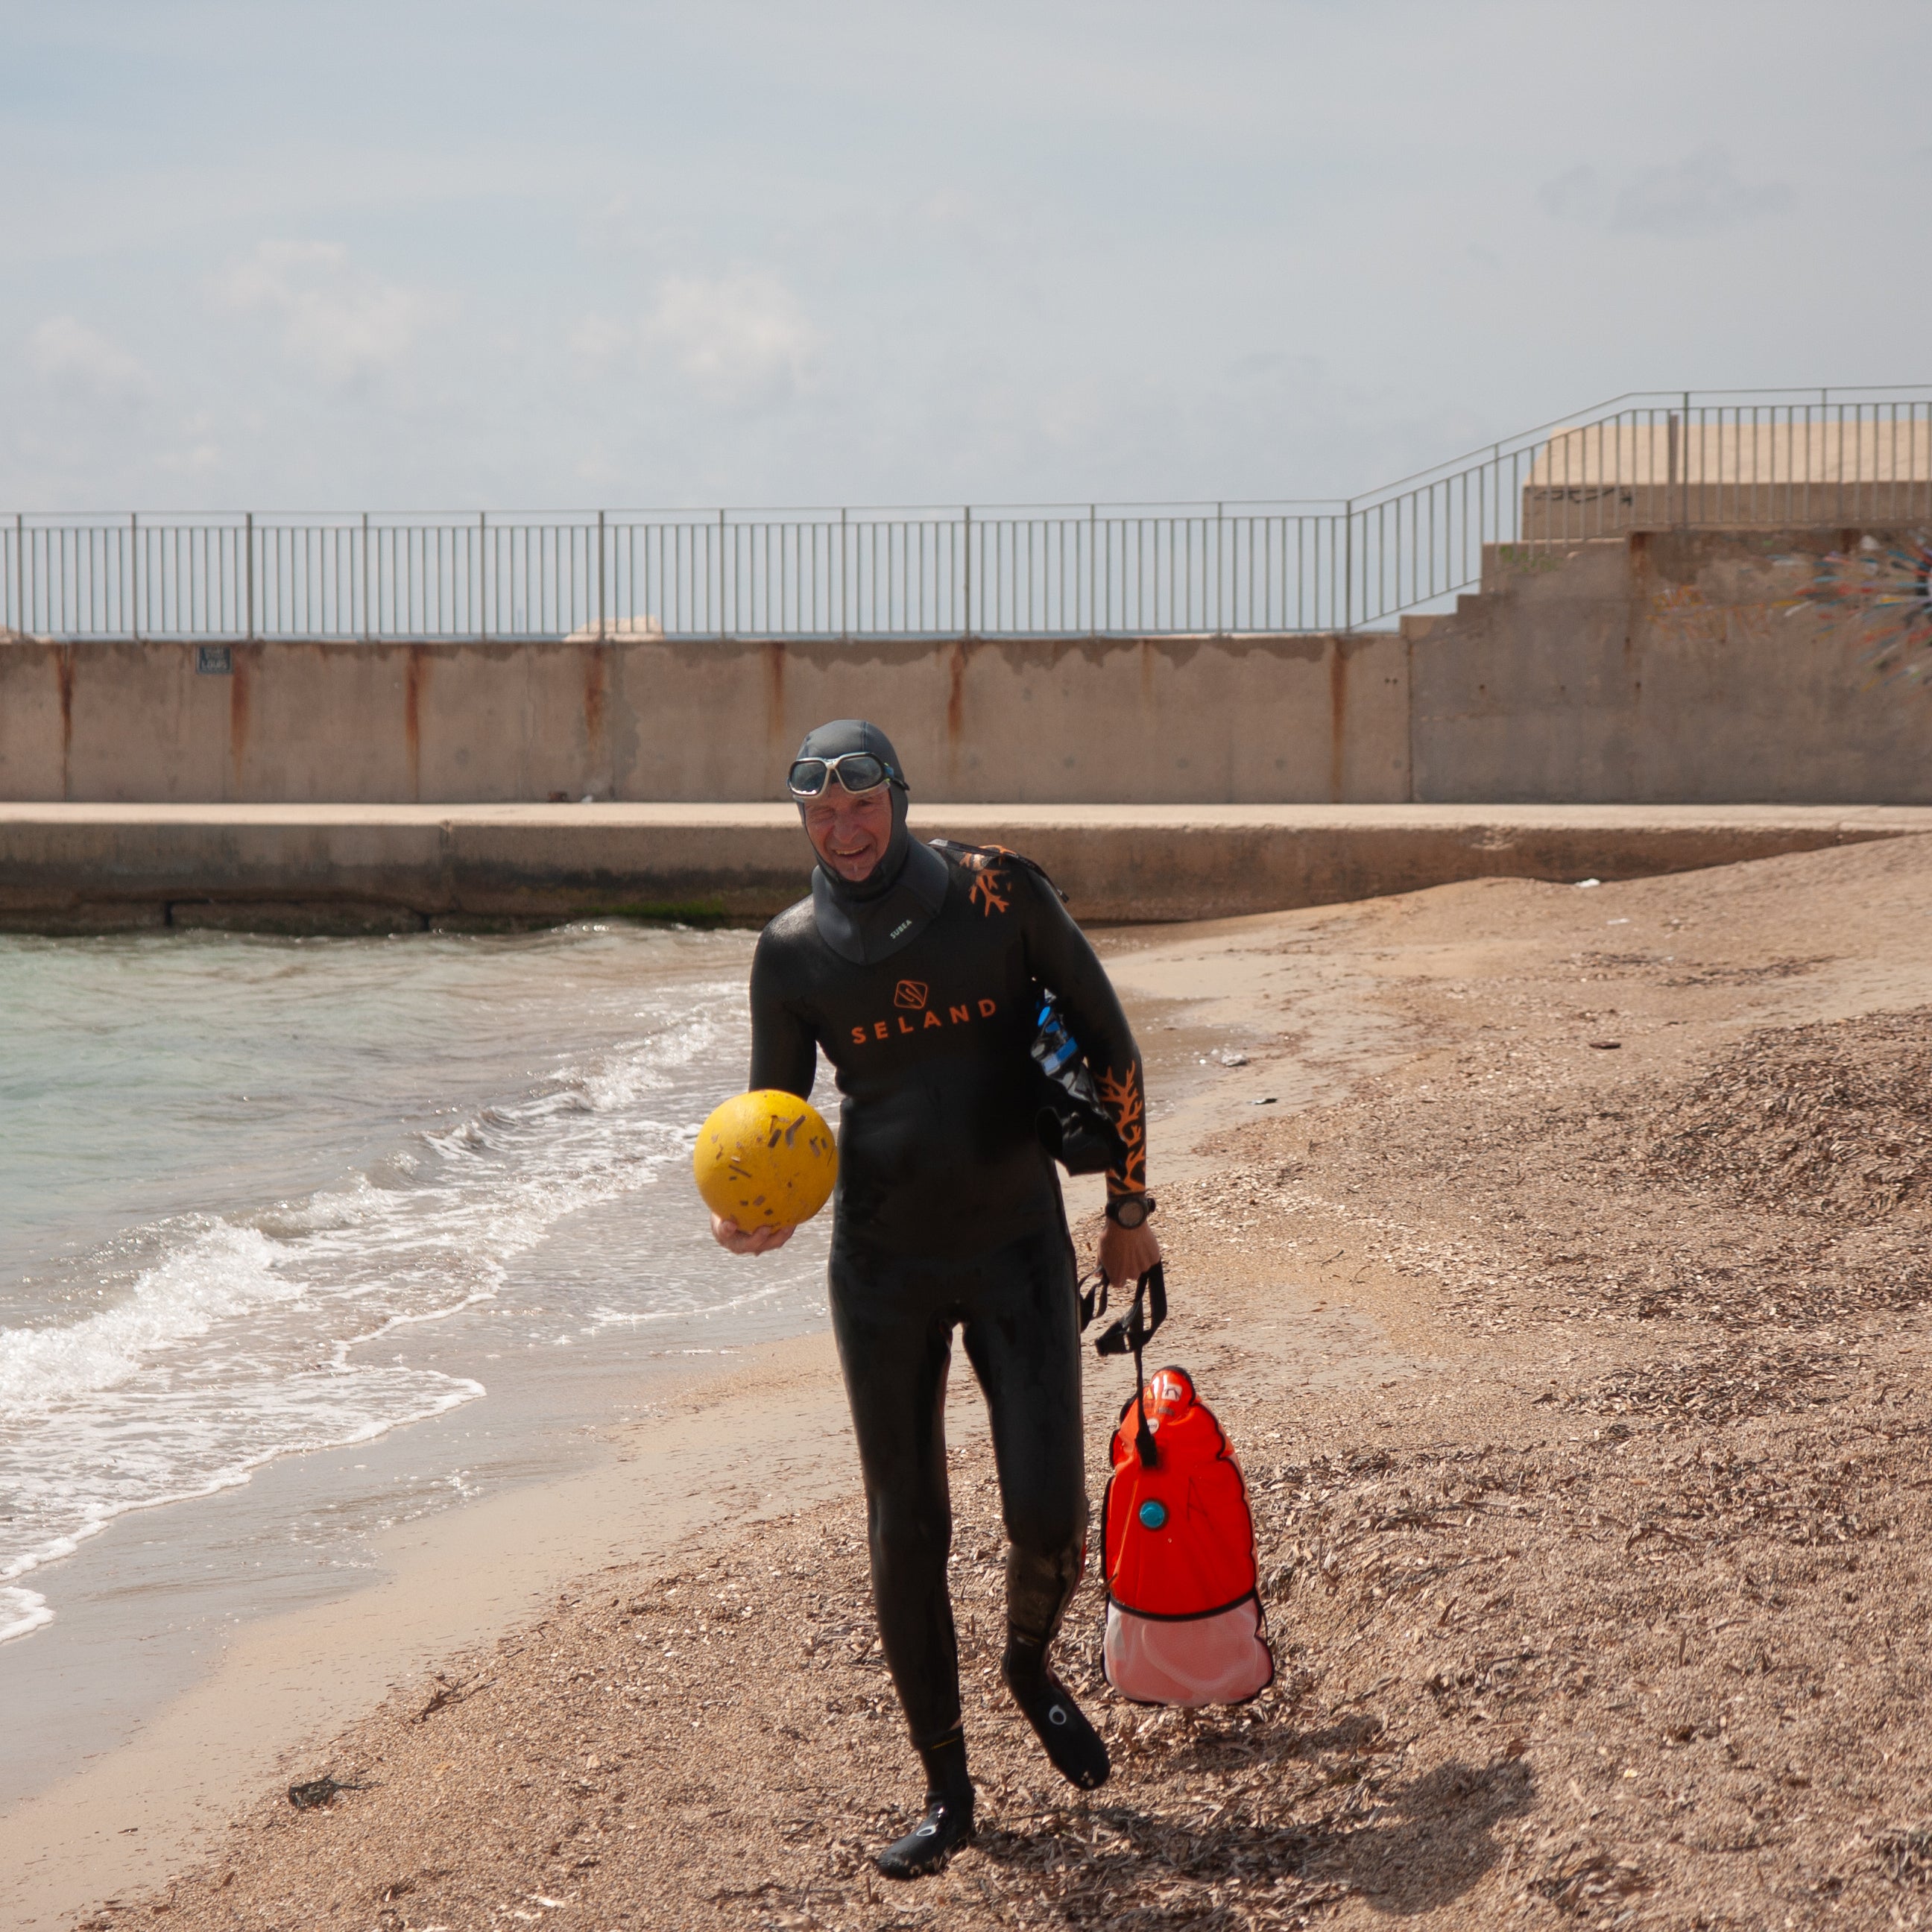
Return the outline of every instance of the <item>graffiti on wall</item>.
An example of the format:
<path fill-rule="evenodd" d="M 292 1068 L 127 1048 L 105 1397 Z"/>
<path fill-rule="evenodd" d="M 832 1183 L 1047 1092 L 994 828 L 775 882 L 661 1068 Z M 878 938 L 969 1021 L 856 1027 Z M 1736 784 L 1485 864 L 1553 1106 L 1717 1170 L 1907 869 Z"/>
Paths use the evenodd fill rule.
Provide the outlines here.
<path fill-rule="evenodd" d="M 1821 556 L 1808 596 L 1796 601 L 1792 611 L 1809 609 L 1846 622 L 1876 682 L 1898 680 L 1932 681 L 1932 539 L 1922 532 L 1883 541 L 1868 535 L 1854 549 Z"/>

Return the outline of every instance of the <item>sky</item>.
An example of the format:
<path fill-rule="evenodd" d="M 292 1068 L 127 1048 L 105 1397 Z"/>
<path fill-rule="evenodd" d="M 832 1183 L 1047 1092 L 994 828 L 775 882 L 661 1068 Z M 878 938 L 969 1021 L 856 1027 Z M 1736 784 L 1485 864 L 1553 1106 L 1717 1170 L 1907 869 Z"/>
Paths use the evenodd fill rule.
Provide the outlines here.
<path fill-rule="evenodd" d="M 1526 0 L 0 0 L 0 512 L 557 508 L 1202 500 L 1350 496 L 1625 391 L 1932 381 L 1932 263 L 1922 209 L 1932 182 L 1927 1 L 1627 0 L 1589 8 Z"/>

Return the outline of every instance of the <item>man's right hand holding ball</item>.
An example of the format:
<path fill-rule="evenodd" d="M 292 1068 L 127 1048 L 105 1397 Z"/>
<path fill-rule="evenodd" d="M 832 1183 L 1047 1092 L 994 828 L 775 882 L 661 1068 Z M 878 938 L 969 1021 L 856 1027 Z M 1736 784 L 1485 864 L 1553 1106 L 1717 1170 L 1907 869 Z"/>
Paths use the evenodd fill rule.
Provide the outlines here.
<path fill-rule="evenodd" d="M 760 1255 L 776 1250 L 788 1242 L 795 1232 L 795 1226 L 763 1226 L 748 1230 L 742 1228 L 734 1220 L 712 1214 L 712 1228 L 715 1240 L 729 1251 L 736 1255 Z"/>

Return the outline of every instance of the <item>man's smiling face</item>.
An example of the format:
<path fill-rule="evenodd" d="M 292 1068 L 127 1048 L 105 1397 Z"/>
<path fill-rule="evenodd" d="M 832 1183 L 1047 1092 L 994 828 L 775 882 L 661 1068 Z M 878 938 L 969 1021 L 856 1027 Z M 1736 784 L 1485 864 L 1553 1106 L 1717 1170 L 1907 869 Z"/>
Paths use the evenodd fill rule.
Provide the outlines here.
<path fill-rule="evenodd" d="M 804 815 L 806 829 L 812 846 L 827 870 L 850 883 L 862 884 L 882 862 L 893 832 L 890 787 L 888 783 L 856 796 L 848 792 L 835 780 L 827 784 L 825 792 L 806 806 Z"/>

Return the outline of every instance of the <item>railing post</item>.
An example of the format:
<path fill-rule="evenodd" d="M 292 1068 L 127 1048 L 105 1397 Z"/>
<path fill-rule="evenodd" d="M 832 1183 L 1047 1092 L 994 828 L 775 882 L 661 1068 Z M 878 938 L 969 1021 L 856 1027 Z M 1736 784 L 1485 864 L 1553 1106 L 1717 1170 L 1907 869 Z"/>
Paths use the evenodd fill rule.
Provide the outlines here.
<path fill-rule="evenodd" d="M 605 538 L 607 512 L 601 508 L 598 514 L 597 532 L 598 556 L 596 574 L 597 633 L 601 642 L 608 639 L 606 606 L 605 565 L 606 549 Z"/>
<path fill-rule="evenodd" d="M 15 622 L 13 628 L 23 635 L 28 632 L 28 616 L 26 593 L 24 531 L 24 514 L 16 512 L 15 520 L 15 550 L 14 579 Z"/>
<path fill-rule="evenodd" d="M 479 642 L 488 642 L 488 614 L 487 512 L 479 512 L 478 529 L 476 625 Z"/>
<path fill-rule="evenodd" d="M 1088 560 L 1090 634 L 1097 638 L 1100 631 L 1098 597 L 1097 505 L 1090 503 L 1089 557 Z"/>
<path fill-rule="evenodd" d="M 1666 412 L 1666 510 L 1667 520 L 1674 524 L 1681 522 L 1681 500 L 1679 494 L 1681 417 L 1675 412 Z"/>
<path fill-rule="evenodd" d="M 972 558 L 972 521 L 970 508 L 969 505 L 964 506 L 964 533 L 962 551 L 962 564 L 964 590 L 964 620 L 962 634 L 964 638 L 972 636 L 972 599 L 973 583 Z"/>
<path fill-rule="evenodd" d="M 130 602 L 130 635 L 136 644 L 141 640 L 140 578 L 138 513 L 130 513 L 129 596 Z"/>
<path fill-rule="evenodd" d="M 253 541 L 253 513 L 244 513 L 244 641 L 253 643 L 255 638 L 255 618 L 254 608 L 255 587 L 254 554 Z"/>
<path fill-rule="evenodd" d="M 722 506 L 718 512 L 718 533 L 717 550 L 718 596 L 716 632 L 722 641 L 728 634 L 724 620 L 725 610 L 724 590 L 726 512 Z"/>
<path fill-rule="evenodd" d="M 1224 503 L 1217 501 L 1216 513 L 1216 555 L 1214 579 L 1216 624 L 1215 628 L 1216 634 L 1228 634 L 1222 593 L 1224 531 Z"/>
<path fill-rule="evenodd" d="M 1352 499 L 1345 501 L 1343 631 L 1352 629 L 1352 573 L 1353 522 Z"/>
<path fill-rule="evenodd" d="M 1690 444 L 1689 435 L 1690 424 L 1690 392 L 1683 393 L 1683 446 L 1680 466 L 1682 480 L 1679 506 L 1681 526 L 1688 527 L 1690 521 L 1688 496 Z M 1700 455 L 1702 438 L 1700 436 Z M 1721 410 L 1720 422 L 1721 434 Z"/>

